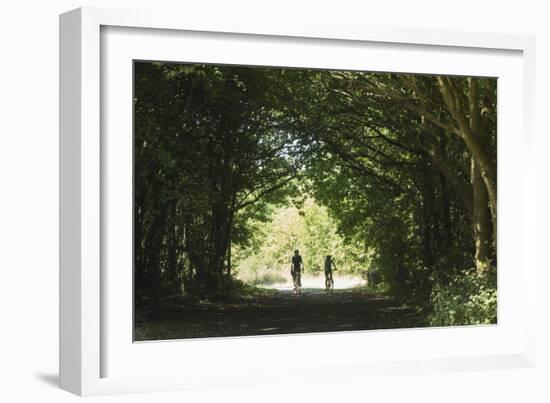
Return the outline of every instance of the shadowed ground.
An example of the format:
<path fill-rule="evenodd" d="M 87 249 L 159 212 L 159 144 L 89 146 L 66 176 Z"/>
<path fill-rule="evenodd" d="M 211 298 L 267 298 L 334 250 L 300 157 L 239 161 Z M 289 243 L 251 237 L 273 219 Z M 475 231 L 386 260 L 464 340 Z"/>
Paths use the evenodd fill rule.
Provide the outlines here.
<path fill-rule="evenodd" d="M 245 298 L 229 302 L 205 302 L 173 301 L 164 310 L 158 321 L 136 321 L 135 341 L 210 337 L 285 334 L 309 332 L 342 331 L 414 327 L 420 326 L 414 312 L 402 304 L 386 296 L 361 292 L 351 289 L 335 290 L 333 295 L 328 295 L 321 289 L 305 289 L 301 295 L 295 295 L 290 291 L 272 291 L 267 296 Z"/>

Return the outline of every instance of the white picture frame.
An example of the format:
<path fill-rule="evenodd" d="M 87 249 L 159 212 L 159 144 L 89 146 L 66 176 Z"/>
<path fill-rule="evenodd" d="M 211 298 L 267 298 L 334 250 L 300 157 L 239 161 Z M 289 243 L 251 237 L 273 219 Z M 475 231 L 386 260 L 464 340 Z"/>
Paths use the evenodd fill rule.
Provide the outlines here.
<path fill-rule="evenodd" d="M 308 367 L 300 376 L 319 380 L 326 376 L 347 378 L 381 373 L 398 374 L 533 366 L 535 361 L 535 321 L 529 314 L 519 317 L 520 309 L 513 305 L 514 298 L 522 299 L 522 312 L 535 312 L 535 242 L 534 175 L 535 169 L 533 115 L 535 81 L 534 38 L 528 36 L 372 27 L 311 20 L 298 23 L 264 20 L 253 21 L 236 18 L 218 20 L 172 14 L 168 11 L 81 8 L 61 15 L 60 20 L 60 386 L 78 395 L 90 395 L 280 382 L 292 375 L 290 369 Z M 251 40 L 258 45 L 291 50 L 294 43 L 306 48 L 323 46 L 336 52 L 349 46 L 362 53 L 362 46 L 373 46 L 396 53 L 380 59 L 404 56 L 408 51 L 421 52 L 429 63 L 440 63 L 431 52 L 447 52 L 451 60 L 438 64 L 437 71 L 452 74 L 461 70 L 454 66 L 463 55 L 472 54 L 472 74 L 491 75 L 492 69 L 484 70 L 483 60 L 510 54 L 509 62 L 501 63 L 510 90 L 501 109 L 499 99 L 499 135 L 510 133 L 499 145 L 499 178 L 504 171 L 522 191 L 499 186 L 499 266 L 505 253 L 510 265 L 519 266 L 517 281 L 511 282 L 511 272 L 502 284 L 499 271 L 499 325 L 491 328 L 469 327 L 446 329 L 393 330 L 372 332 L 342 332 L 338 335 L 305 335 L 239 338 L 132 344 L 125 327 L 115 331 L 113 323 L 131 323 L 131 313 L 124 297 L 118 306 L 108 296 L 125 278 L 110 277 L 105 230 L 116 215 L 106 215 L 102 209 L 111 208 L 108 195 L 111 170 L 105 148 L 122 151 L 125 143 L 113 144 L 110 135 L 110 107 L 126 116 L 116 117 L 122 131 L 128 135 L 128 104 L 116 104 L 117 96 L 124 100 L 128 91 L 104 77 L 130 58 L 152 58 L 128 45 L 140 31 L 142 49 L 157 48 L 157 55 L 165 60 L 179 60 L 180 56 L 162 52 L 191 32 L 194 38 L 213 37 L 213 41 Z M 329 362 L 317 362 L 315 354 L 318 343 L 327 341 L 329 336 L 349 347 L 349 352 L 366 340 L 387 346 L 376 350 L 387 353 L 390 345 L 410 344 L 419 347 L 416 355 L 396 348 L 392 355 L 376 356 L 375 351 Z M 515 173 L 506 168 L 505 149 L 521 147 L 523 157 L 522 168 Z M 508 126 L 517 129 L 516 134 L 500 130 L 501 112 L 509 111 L 512 106 L 521 111 Z M 231 55 L 195 53 L 198 61 L 228 62 Z M 305 362 L 277 361 L 277 357 L 293 349 L 302 353 Z M 118 46 L 117 59 L 106 50 L 104 33 L 114 33 L 109 46 Z M 265 51 L 265 64 L 273 63 L 273 56 L 287 65 L 276 52 Z M 504 235 L 500 222 L 503 212 L 517 215 L 504 214 L 508 230 Z M 461 349 L 449 344 L 454 340 L 466 340 Z M 170 361 L 179 354 L 187 354 L 187 361 Z M 271 360 L 259 359 L 259 353 L 270 351 Z M 505 247 L 512 241 L 521 246 L 512 251 Z M 408 72 L 423 68 L 419 65 L 403 67 Z M 141 361 L 146 371 L 135 367 Z M 112 66 L 103 59 L 112 57 Z M 123 221 L 115 225 L 123 229 L 125 225 Z M 473 340 L 483 340 L 473 347 Z"/>

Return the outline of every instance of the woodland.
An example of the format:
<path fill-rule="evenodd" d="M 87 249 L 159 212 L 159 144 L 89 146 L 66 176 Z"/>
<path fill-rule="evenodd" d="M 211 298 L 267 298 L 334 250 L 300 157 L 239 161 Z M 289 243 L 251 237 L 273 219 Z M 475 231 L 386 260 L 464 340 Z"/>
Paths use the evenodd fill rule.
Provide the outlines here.
<path fill-rule="evenodd" d="M 382 295 L 406 307 L 411 319 L 402 326 L 496 324 L 497 210 L 497 78 L 313 69 L 192 64 L 134 62 L 134 293 L 136 322 L 149 325 L 167 319 L 183 321 L 185 307 L 202 303 L 225 304 L 250 298 L 256 301 L 280 297 L 261 287 L 288 275 L 293 249 L 301 250 L 306 273 L 321 274 L 323 255 L 333 254 L 339 273 L 367 278 L 366 285 L 353 290 L 353 294 Z M 391 327 L 401 319 L 389 315 L 380 326 Z"/>

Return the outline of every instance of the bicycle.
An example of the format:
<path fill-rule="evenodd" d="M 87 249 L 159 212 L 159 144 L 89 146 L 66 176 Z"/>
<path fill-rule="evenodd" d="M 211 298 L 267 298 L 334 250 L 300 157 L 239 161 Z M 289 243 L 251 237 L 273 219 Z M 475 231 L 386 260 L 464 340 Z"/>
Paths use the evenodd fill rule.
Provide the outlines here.
<path fill-rule="evenodd" d="M 333 294 L 334 284 L 333 275 L 332 277 L 332 272 L 325 272 L 325 290 L 327 294 Z"/>
<path fill-rule="evenodd" d="M 294 289 L 294 293 L 298 295 L 302 294 L 301 293 L 301 270 L 296 270 L 292 269 L 291 272 L 293 280 Z"/>

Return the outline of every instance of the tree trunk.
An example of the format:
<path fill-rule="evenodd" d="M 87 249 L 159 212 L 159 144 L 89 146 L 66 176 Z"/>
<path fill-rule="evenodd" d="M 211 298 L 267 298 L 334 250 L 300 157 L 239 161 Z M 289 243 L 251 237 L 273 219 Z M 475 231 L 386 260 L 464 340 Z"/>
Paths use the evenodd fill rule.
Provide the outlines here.
<path fill-rule="evenodd" d="M 473 221 L 473 209 L 471 184 L 466 180 L 459 176 L 448 164 L 445 156 L 442 152 L 441 147 L 432 140 L 426 147 L 427 148 L 427 152 L 430 157 L 434 167 L 441 173 L 456 192 L 463 206 L 471 221 Z"/>
<path fill-rule="evenodd" d="M 167 247 L 167 276 L 171 287 L 173 291 L 177 294 L 179 293 L 179 285 L 177 273 L 177 256 L 178 250 L 177 246 L 176 217 L 176 203 L 172 202 L 171 208 L 170 219 L 168 223 L 168 230 L 169 228 Z"/>
<path fill-rule="evenodd" d="M 497 180 L 496 165 L 491 159 L 484 149 L 481 139 L 480 126 L 480 110 L 478 88 L 476 78 L 468 78 L 468 109 L 470 120 L 468 123 L 460 98 L 460 94 L 449 77 L 445 77 L 439 76 L 438 80 L 440 91 L 447 107 L 457 124 L 458 129 L 455 133 L 462 139 L 478 166 L 480 174 L 482 178 L 486 188 L 489 204 L 493 229 L 493 242 L 496 248 L 497 222 Z"/>
<path fill-rule="evenodd" d="M 441 203 L 440 203 L 442 215 L 441 219 L 442 221 L 442 225 L 440 237 L 443 243 L 443 248 L 442 253 L 446 255 L 452 244 L 452 232 L 451 207 L 449 189 L 448 182 L 445 176 L 441 172 L 439 175 L 441 191 Z M 446 157 L 446 134 L 444 131 L 440 138 L 440 147 L 442 155 Z"/>
<path fill-rule="evenodd" d="M 432 169 L 429 163 L 429 156 L 425 155 L 422 155 L 419 164 L 419 169 L 421 185 L 422 211 L 422 251 L 424 266 L 431 268 L 434 262 L 433 245 L 433 237 L 435 205 L 435 197 L 434 193 Z M 423 134 L 421 134 L 421 141 L 425 140 Z"/>
<path fill-rule="evenodd" d="M 228 278 L 231 278 L 232 272 L 231 252 L 231 237 L 229 237 L 229 239 L 227 251 L 227 274 Z"/>
<path fill-rule="evenodd" d="M 134 288 L 134 294 L 137 306 L 141 306 L 143 299 L 143 289 L 145 281 L 145 268 L 143 263 L 144 261 L 144 253 L 142 245 L 143 239 L 143 215 L 142 208 L 143 210 L 142 200 L 136 194 L 134 206 L 134 277 L 135 281 Z"/>
<path fill-rule="evenodd" d="M 484 272 L 490 265 L 490 241 L 491 232 L 490 227 L 491 223 L 489 215 L 489 189 L 486 182 L 484 184 L 484 176 L 480 161 L 472 156 L 471 161 L 471 178 L 473 193 L 474 217 L 474 232 L 476 248 L 475 259 L 476 265 L 478 272 Z M 469 124 L 473 134 L 480 145 L 482 144 L 480 137 L 481 120 L 480 112 L 478 90 L 475 79 L 469 78 L 468 83 Z"/>
<path fill-rule="evenodd" d="M 474 220 L 473 224 L 475 243 L 476 248 L 475 253 L 475 261 L 477 270 L 481 273 L 488 269 L 490 265 L 491 249 L 491 226 L 489 213 L 487 192 L 483 182 L 478 164 L 472 157 L 471 166 L 471 174 L 473 191 L 474 215 Z"/>
<path fill-rule="evenodd" d="M 147 267 L 149 283 L 150 307 L 152 318 L 158 318 L 160 311 L 161 287 L 161 251 L 163 234 L 166 218 L 166 210 L 165 206 L 160 206 L 150 230 L 149 244 L 147 249 L 147 253 L 149 257 L 147 263 Z"/>

